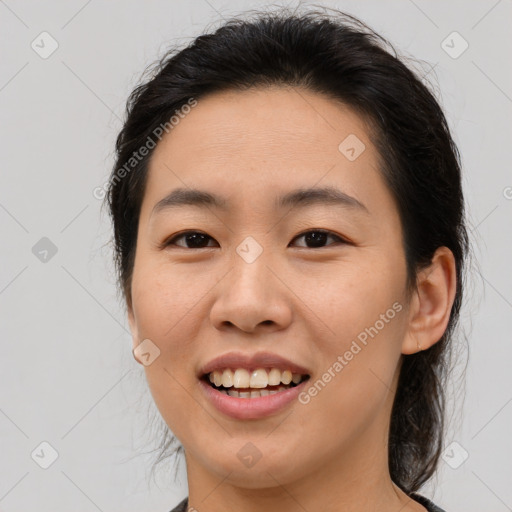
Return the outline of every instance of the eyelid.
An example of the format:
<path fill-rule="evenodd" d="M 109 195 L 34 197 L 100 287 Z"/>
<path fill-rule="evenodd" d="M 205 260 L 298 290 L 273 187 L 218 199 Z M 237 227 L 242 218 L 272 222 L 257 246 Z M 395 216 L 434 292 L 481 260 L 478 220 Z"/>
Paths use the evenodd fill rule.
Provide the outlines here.
<path fill-rule="evenodd" d="M 346 244 L 349 245 L 353 243 L 346 238 L 340 235 L 333 231 L 321 228 L 310 228 L 295 236 L 292 241 L 302 237 L 307 234 L 312 232 L 325 234 L 337 239 L 338 239 L 338 243 Z M 334 244 L 331 244 L 324 247 L 316 248 L 316 250 L 323 249 L 329 247 Z M 305 247 L 299 247 L 306 249 L 312 249 Z"/>
<path fill-rule="evenodd" d="M 209 249 L 213 247 L 204 247 L 196 249 L 193 249 L 175 244 L 174 241 L 185 236 L 189 234 L 197 234 L 204 235 L 210 239 L 215 241 L 215 239 L 206 233 L 199 230 L 189 229 L 176 233 L 170 237 L 166 238 L 159 246 L 160 249 L 164 249 L 170 245 L 183 249 L 191 250 Z"/>
<path fill-rule="evenodd" d="M 183 249 L 190 250 L 211 249 L 211 246 L 196 248 L 190 248 L 181 246 L 174 243 L 174 241 L 189 234 L 199 234 L 204 235 L 211 240 L 216 240 L 212 237 L 203 231 L 190 229 L 180 232 L 179 232 L 166 239 L 160 244 L 160 248 L 163 249 L 171 245 Z M 325 234 L 334 238 L 340 243 L 350 245 L 354 244 L 350 240 L 330 230 L 322 228 L 309 228 L 295 236 L 292 240 L 292 242 L 312 232 Z M 331 244 L 324 247 L 314 248 L 298 247 L 304 249 L 312 249 L 317 250 L 329 247 L 334 244 Z"/>

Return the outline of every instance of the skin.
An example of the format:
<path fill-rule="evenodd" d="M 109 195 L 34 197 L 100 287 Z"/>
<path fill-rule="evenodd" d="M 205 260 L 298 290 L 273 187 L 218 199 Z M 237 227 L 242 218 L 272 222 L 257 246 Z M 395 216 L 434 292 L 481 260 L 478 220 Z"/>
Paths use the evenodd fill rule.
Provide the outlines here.
<path fill-rule="evenodd" d="M 406 512 L 427 510 L 406 496 L 390 479 L 387 456 L 389 420 L 402 356 L 436 344 L 445 331 L 455 293 L 455 265 L 452 253 L 444 247 L 436 251 L 431 267 L 418 274 L 418 287 L 408 295 L 401 225 L 396 205 L 379 172 L 377 151 L 370 140 L 368 127 L 354 111 L 321 95 L 298 88 L 271 88 L 213 94 L 203 99 L 158 143 L 150 163 L 148 181 L 141 209 L 129 315 L 134 347 L 148 338 L 160 349 L 160 356 L 144 368 L 151 393 L 164 420 L 185 447 L 190 505 L 200 511 L 217 512 L 232 510 L 282 512 L 302 510 Z M 307 405 L 295 401 L 280 413 L 258 420 L 237 420 L 221 414 L 202 394 L 196 376 L 202 365 L 220 354 L 235 350 L 245 352 L 271 351 L 307 367 L 314 383 L 350 346 L 360 333 L 377 322 L 397 301 L 403 308 Z M 363 203 L 367 210 L 326 204 L 273 211 L 274 198 L 298 187 L 333 186 Z M 151 215 L 154 204 L 177 187 L 199 188 L 225 197 L 230 207 L 225 212 L 211 207 L 183 206 Z M 249 235 L 261 245 L 263 253 L 250 265 L 236 253 L 236 247 Z M 351 133 L 364 142 L 366 149 L 352 162 L 337 147 Z M 202 248 L 195 248 L 182 237 L 162 248 L 162 243 L 187 229 L 208 234 Z M 262 453 L 261 459 L 249 469 L 238 460 L 237 452 L 250 441 Z M 329 236 L 319 248 L 299 234 L 317 229 L 326 229 L 350 243 Z"/>

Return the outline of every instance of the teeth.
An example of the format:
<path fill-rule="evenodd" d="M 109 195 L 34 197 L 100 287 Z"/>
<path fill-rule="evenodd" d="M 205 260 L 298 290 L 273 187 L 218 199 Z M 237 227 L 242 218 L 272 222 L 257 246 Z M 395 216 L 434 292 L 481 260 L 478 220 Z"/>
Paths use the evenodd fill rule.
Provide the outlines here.
<path fill-rule="evenodd" d="M 222 386 L 226 387 L 230 387 L 233 386 L 233 380 L 234 374 L 229 368 L 222 373 L 222 377 L 221 382 L 222 380 Z"/>
<path fill-rule="evenodd" d="M 303 375 L 293 373 L 289 370 L 282 371 L 276 368 L 267 369 L 261 368 L 256 369 L 250 373 L 246 369 L 240 368 L 234 370 L 230 369 L 226 369 L 222 371 L 216 370 L 209 374 L 209 381 L 217 387 L 222 386 L 226 388 L 244 388 L 263 389 L 269 386 L 276 386 L 283 384 L 287 385 L 291 383 L 297 384 L 301 382 Z"/>
<path fill-rule="evenodd" d="M 234 372 L 233 384 L 235 388 L 245 388 L 249 387 L 250 379 L 249 373 L 247 370 L 243 369 L 236 369 L 235 374 Z"/>
<path fill-rule="evenodd" d="M 272 386 L 273 385 L 279 385 L 281 381 L 281 372 L 279 369 L 273 368 L 269 371 L 268 378 L 268 384 Z"/>
<path fill-rule="evenodd" d="M 296 384 L 297 384 L 301 381 L 302 377 L 302 375 L 300 374 L 292 374 L 292 382 Z"/>
<path fill-rule="evenodd" d="M 289 385 L 292 380 L 292 375 L 291 371 L 287 370 L 285 370 L 281 375 L 281 381 L 282 383 L 287 385 L 288 383 Z"/>
<path fill-rule="evenodd" d="M 269 382 L 267 373 L 265 369 L 258 369 L 253 371 L 251 375 L 250 380 L 249 387 L 254 388 L 266 388 Z"/>
<path fill-rule="evenodd" d="M 214 383 L 217 387 L 222 385 L 222 374 L 219 372 L 214 372 L 213 376 L 214 378 Z"/>
<path fill-rule="evenodd" d="M 217 390 L 222 393 L 228 395 L 232 397 L 241 398 L 256 398 L 264 396 L 272 395 L 290 388 L 287 386 L 279 386 L 277 390 L 269 390 L 265 389 L 246 391 L 242 392 L 235 389 L 223 390 Z"/>

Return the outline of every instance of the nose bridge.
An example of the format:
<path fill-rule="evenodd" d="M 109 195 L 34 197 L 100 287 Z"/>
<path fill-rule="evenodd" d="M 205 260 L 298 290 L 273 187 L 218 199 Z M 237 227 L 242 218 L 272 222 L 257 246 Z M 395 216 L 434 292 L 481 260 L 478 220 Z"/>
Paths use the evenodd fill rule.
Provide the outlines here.
<path fill-rule="evenodd" d="M 245 331 L 252 331 L 260 324 L 266 325 L 270 323 L 281 328 L 288 322 L 291 317 L 288 304 L 278 281 L 267 266 L 272 266 L 271 251 L 264 250 L 263 246 L 252 237 L 247 237 L 236 248 L 230 263 L 232 267 L 219 289 L 218 295 L 211 311 L 212 320 L 218 328 L 224 325 L 232 324 Z"/>
<path fill-rule="evenodd" d="M 242 307 L 261 307 L 269 298 L 269 293 L 272 287 L 269 282 L 270 272 L 267 267 L 270 263 L 270 254 L 268 250 L 264 250 L 263 246 L 252 237 L 246 237 L 236 248 L 232 260 L 233 267 L 229 281 L 229 285 L 225 291 L 229 295 Z"/>
<path fill-rule="evenodd" d="M 268 286 L 269 272 L 267 266 L 269 263 L 269 251 L 264 252 L 262 246 L 260 251 L 252 241 L 247 242 L 243 242 L 236 248 L 236 254 L 233 258 L 233 265 L 232 278 L 235 282 L 234 284 L 235 290 L 246 292 L 253 295 L 262 295 Z"/>

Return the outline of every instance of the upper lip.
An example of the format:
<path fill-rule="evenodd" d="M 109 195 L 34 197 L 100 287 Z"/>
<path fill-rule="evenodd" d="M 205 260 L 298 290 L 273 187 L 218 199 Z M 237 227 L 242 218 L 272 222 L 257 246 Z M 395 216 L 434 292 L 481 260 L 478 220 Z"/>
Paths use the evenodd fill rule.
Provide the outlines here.
<path fill-rule="evenodd" d="M 215 370 L 223 370 L 227 368 L 237 369 L 242 368 L 249 370 L 253 370 L 259 368 L 276 368 L 282 370 L 289 370 L 293 373 L 307 375 L 310 373 L 308 369 L 281 356 L 268 352 L 260 352 L 252 354 L 247 354 L 240 352 L 230 352 L 221 355 L 209 361 L 201 368 L 199 378 Z"/>

